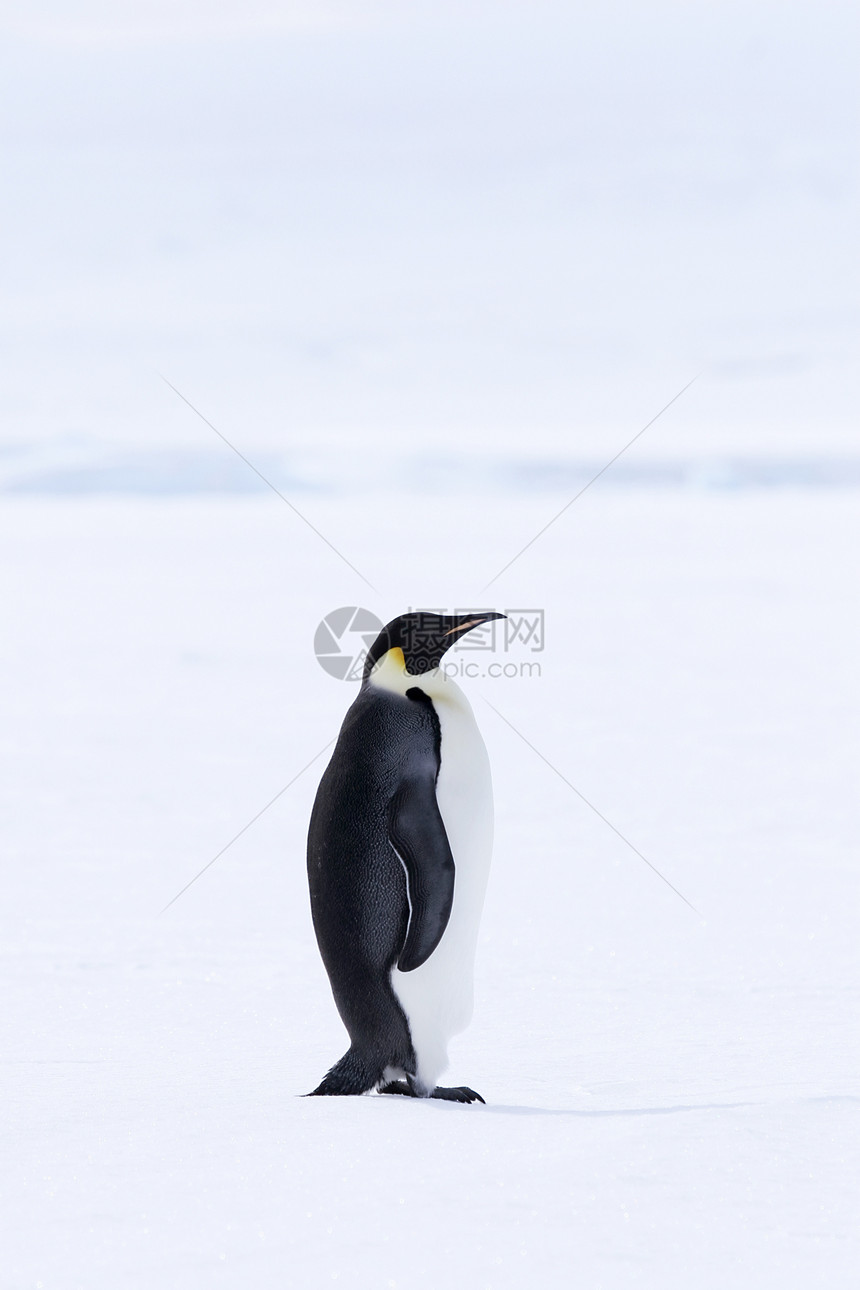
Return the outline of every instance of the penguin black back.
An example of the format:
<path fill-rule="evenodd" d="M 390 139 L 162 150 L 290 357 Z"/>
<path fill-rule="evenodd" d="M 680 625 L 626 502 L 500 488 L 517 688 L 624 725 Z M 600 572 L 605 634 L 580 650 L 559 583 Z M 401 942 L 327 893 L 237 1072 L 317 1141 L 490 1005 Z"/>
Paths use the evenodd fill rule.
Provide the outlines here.
<path fill-rule="evenodd" d="M 406 1019 L 390 985 L 390 972 L 409 947 L 410 891 L 403 878 L 410 825 L 424 834 L 434 853 L 441 849 L 442 881 L 449 870 L 451 892 L 441 890 L 425 855 L 416 858 L 416 870 L 430 868 L 423 881 L 412 882 L 413 898 L 423 896 L 431 920 L 416 951 L 431 952 L 445 928 L 442 921 L 452 893 L 454 867 L 434 796 L 439 764 L 439 723 L 432 704 L 418 688 L 405 698 L 365 688 L 347 713 L 331 762 L 322 779 L 311 818 L 308 840 L 308 872 L 314 928 L 337 1006 L 352 1041 L 346 1072 L 335 1067 L 317 1091 L 364 1092 L 382 1079 L 386 1067 L 411 1070 L 415 1063 Z M 401 849 L 391 845 L 400 832 Z"/>

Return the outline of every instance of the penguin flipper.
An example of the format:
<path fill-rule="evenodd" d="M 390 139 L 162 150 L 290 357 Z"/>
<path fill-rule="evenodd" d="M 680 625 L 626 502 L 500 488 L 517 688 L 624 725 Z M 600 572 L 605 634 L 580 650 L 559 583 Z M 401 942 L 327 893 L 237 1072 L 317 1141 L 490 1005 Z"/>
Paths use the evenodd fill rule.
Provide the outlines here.
<path fill-rule="evenodd" d="M 396 964 L 400 971 L 409 972 L 421 966 L 436 949 L 448 924 L 453 902 L 455 865 L 444 824 L 436 801 L 435 782 L 438 767 L 428 767 L 423 773 L 411 775 L 402 781 L 392 800 L 389 812 L 389 841 L 405 868 L 410 912 L 406 936 Z"/>

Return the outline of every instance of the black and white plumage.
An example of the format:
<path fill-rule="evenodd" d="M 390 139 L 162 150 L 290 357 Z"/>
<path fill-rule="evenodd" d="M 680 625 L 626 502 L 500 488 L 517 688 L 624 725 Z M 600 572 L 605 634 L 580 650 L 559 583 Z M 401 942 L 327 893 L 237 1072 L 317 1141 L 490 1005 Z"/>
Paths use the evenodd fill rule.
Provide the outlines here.
<path fill-rule="evenodd" d="M 337 1006 L 351 1039 L 350 1047 L 313 1092 L 317 1094 L 360 1094 L 372 1089 L 464 1101 L 480 1098 L 470 1088 L 439 1088 L 437 1080 L 447 1065 L 447 1043 L 471 1020 L 474 955 L 492 848 L 493 807 L 488 758 L 470 707 L 460 688 L 439 669 L 443 653 L 469 629 L 504 615 L 489 613 L 450 616 L 415 612 L 394 620 L 383 629 L 368 655 L 360 692 L 347 713 L 330 763 L 319 786 L 308 836 L 308 871 L 314 928 Z"/>

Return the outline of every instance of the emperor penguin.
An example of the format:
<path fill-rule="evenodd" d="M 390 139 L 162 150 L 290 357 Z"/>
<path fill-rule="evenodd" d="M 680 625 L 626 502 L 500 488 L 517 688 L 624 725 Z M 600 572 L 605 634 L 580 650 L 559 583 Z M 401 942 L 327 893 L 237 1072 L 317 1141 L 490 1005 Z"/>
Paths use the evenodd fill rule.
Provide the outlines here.
<path fill-rule="evenodd" d="M 351 1040 L 349 1050 L 327 1073 L 313 1095 L 357 1095 L 373 1090 L 461 1102 L 484 1101 L 471 1087 L 440 1088 L 438 1079 L 448 1065 L 447 1042 L 468 1025 L 472 1014 L 474 957 L 492 850 L 493 808 L 489 759 L 467 698 L 440 666 L 445 652 L 470 630 L 506 615 L 483 612 L 455 615 L 415 612 L 397 617 L 384 627 L 367 655 L 359 694 L 346 714 L 332 758 L 322 778 L 310 819 L 307 860 L 313 925 L 337 1007 Z"/>

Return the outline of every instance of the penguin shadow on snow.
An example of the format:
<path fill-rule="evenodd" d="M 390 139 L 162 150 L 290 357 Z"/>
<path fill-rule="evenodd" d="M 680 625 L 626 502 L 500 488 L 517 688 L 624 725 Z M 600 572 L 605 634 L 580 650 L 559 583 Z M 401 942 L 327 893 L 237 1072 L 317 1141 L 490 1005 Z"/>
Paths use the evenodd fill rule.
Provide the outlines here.
<path fill-rule="evenodd" d="M 517 1116 L 564 1116 L 591 1119 L 633 1117 L 660 1116 L 716 1110 L 738 1109 L 758 1105 L 753 1102 L 724 1102 L 720 1103 L 682 1104 L 666 1106 L 630 1108 L 610 1108 L 593 1110 L 574 1108 L 550 1108 L 513 1105 L 485 1105 L 483 1113 Z"/>
<path fill-rule="evenodd" d="M 482 1101 L 474 1104 L 474 1111 L 482 1115 L 550 1117 L 564 1117 L 588 1119 L 632 1118 L 664 1116 L 701 1112 L 745 1109 L 763 1105 L 755 1101 L 733 1101 L 655 1106 L 595 1109 L 546 1107 L 511 1104 L 496 1104 Z M 389 1098 L 371 1094 L 363 1096 L 362 1101 L 429 1107 L 438 1107 L 444 1104 L 444 1099 L 418 1098 Z"/>

